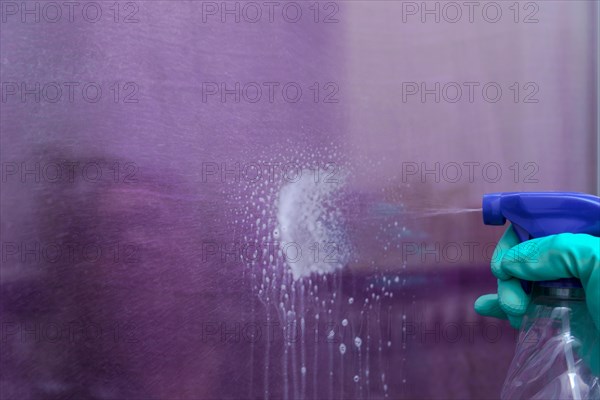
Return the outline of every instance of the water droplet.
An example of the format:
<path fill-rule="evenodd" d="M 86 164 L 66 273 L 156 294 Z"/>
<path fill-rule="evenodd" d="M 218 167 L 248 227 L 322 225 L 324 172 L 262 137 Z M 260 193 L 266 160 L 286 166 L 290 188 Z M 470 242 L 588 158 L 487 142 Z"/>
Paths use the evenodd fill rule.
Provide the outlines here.
<path fill-rule="evenodd" d="M 347 319 L 343 319 L 342 322 L 342 326 L 346 326 L 348 325 L 348 321 Z"/>
<path fill-rule="evenodd" d="M 391 341 L 388 341 L 387 344 L 388 347 L 391 347 L 392 343 Z"/>
<path fill-rule="evenodd" d="M 352 298 L 351 296 L 348 300 L 349 305 L 350 304 L 353 304 L 354 300 L 353 296 Z"/>
<path fill-rule="evenodd" d="M 353 379 L 354 381 L 355 382 L 359 382 L 359 376 L 357 375 L 355 375 Z"/>
<path fill-rule="evenodd" d="M 302 366 L 301 369 L 301 374 L 305 375 L 307 371 L 306 367 L 304 366 Z"/>
<path fill-rule="evenodd" d="M 339 350 L 342 355 L 345 354 L 346 350 L 346 348 L 345 343 L 344 345 L 343 343 L 339 345 Z"/>
<path fill-rule="evenodd" d="M 358 348 L 360 348 L 362 344 L 362 339 L 359 337 L 355 337 L 354 342 L 355 346 Z"/>

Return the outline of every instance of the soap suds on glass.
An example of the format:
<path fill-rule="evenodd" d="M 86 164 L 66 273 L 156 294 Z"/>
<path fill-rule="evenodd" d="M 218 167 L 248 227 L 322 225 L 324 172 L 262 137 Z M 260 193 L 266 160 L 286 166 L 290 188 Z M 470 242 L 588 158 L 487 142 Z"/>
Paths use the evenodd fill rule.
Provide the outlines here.
<path fill-rule="evenodd" d="M 348 209 L 350 176 L 354 179 L 356 173 L 346 164 L 338 162 L 335 176 L 323 171 L 323 160 L 331 159 L 332 149 L 323 148 L 315 152 L 299 154 L 279 160 L 279 165 L 290 163 L 298 167 L 296 176 L 276 174 L 270 179 L 259 182 L 240 182 L 238 194 L 230 199 L 236 214 L 231 234 L 242 241 L 251 251 L 240 255 L 244 274 L 260 302 L 252 302 L 251 319 L 277 327 L 281 332 L 272 333 L 279 341 L 267 336 L 260 356 L 253 352 L 259 361 L 254 364 L 260 369 L 262 398 L 316 398 L 326 396 L 353 398 L 388 397 L 386 352 L 393 351 L 391 330 L 393 310 L 390 301 L 394 290 L 400 288 L 398 275 L 390 275 L 373 263 L 361 266 L 353 240 L 362 238 L 349 234 L 348 221 L 355 217 Z M 384 222 L 392 227 L 377 233 L 381 250 L 390 246 L 387 230 L 398 232 L 403 228 L 397 223 L 398 215 L 375 215 L 372 223 Z M 350 263 L 358 265 L 362 274 L 359 281 L 355 281 Z M 275 165 L 277 161 L 266 159 L 256 161 L 261 165 Z M 347 282 L 361 282 L 352 290 Z M 281 392 L 272 393 L 271 388 L 280 386 Z M 321 174 L 314 173 L 321 168 Z"/>
<path fill-rule="evenodd" d="M 327 274 L 343 267 L 348 262 L 348 251 L 349 246 L 344 229 L 344 218 L 336 201 L 340 200 L 340 189 L 343 185 L 343 177 L 339 176 L 334 180 L 317 177 L 312 171 L 305 169 L 297 181 L 288 183 L 281 188 L 278 199 L 277 208 L 278 233 L 280 233 L 281 246 L 284 252 L 286 266 L 290 269 L 295 280 L 307 277 L 314 273 L 319 274 Z"/>

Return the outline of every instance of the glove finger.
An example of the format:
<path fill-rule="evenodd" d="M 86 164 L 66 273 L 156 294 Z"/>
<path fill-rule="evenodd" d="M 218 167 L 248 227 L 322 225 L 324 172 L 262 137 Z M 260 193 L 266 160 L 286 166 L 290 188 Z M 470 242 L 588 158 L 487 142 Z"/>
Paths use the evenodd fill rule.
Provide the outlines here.
<path fill-rule="evenodd" d="M 477 313 L 484 316 L 492 317 L 502 319 L 506 319 L 508 318 L 505 312 L 501 309 L 498 298 L 498 294 L 487 294 L 480 297 L 475 301 L 474 308 Z"/>
<path fill-rule="evenodd" d="M 513 328 L 519 329 L 520 328 L 523 316 L 518 316 L 508 315 L 501 309 L 498 298 L 498 294 L 488 294 L 480 297 L 476 300 L 474 307 L 476 312 L 481 315 L 491 317 L 497 318 L 503 320 L 509 320 L 510 324 Z"/>
<path fill-rule="evenodd" d="M 521 279 L 533 281 L 558 279 L 562 278 L 575 277 L 579 278 L 579 273 L 577 269 L 578 258 L 573 253 L 574 246 L 573 241 L 575 235 L 569 234 L 562 234 L 535 239 L 532 239 L 517 245 L 510 249 L 502 259 L 500 267 L 501 275 L 510 275 Z"/>
<path fill-rule="evenodd" d="M 529 296 L 524 291 L 519 280 L 514 278 L 506 280 L 498 280 L 498 298 L 501 309 L 509 316 L 521 316 L 526 312 L 529 302 Z"/>
<path fill-rule="evenodd" d="M 518 316 L 516 316 L 508 315 L 508 319 L 512 327 L 516 329 L 520 329 L 522 323 L 523 317 L 522 315 Z"/>
<path fill-rule="evenodd" d="M 511 279 L 511 276 L 505 272 L 502 268 L 502 261 L 504 257 L 510 250 L 512 248 L 520 243 L 520 241 L 511 225 L 509 226 L 504 233 L 497 245 L 492 256 L 491 264 L 491 268 L 492 272 L 496 278 L 503 280 Z"/>

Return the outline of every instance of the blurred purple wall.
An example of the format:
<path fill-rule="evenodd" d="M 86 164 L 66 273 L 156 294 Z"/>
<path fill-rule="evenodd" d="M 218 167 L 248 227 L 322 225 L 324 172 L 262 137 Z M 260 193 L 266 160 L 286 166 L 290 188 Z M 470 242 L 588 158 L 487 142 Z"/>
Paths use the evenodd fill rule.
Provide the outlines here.
<path fill-rule="evenodd" d="M 73 11 L 61 4 L 60 17 L 48 2 L 2 2 L 0 31 L 2 192 L 0 209 L 2 241 L 0 398 L 196 399 L 238 398 L 497 398 L 516 338 L 507 323 L 475 316 L 471 305 L 478 295 L 494 290 L 495 282 L 487 267 L 493 246 L 503 230 L 484 227 L 478 212 L 446 214 L 460 208 L 478 208 L 483 192 L 515 190 L 597 191 L 597 3 L 587 1 L 518 3 L 500 3 L 501 17 L 485 2 L 458 17 L 447 3 L 427 2 L 429 9 L 439 8 L 440 23 L 417 2 L 283 2 L 262 7 L 259 19 L 251 3 L 186 1 L 81 2 Z M 289 177 L 296 171 L 316 180 L 306 196 L 310 206 L 291 222 L 297 234 L 306 234 L 315 212 L 324 222 L 343 266 L 333 273 L 294 281 L 289 262 L 277 251 L 250 258 L 245 251 L 278 240 L 283 188 L 304 183 Z M 312 242 L 302 239 L 304 254 L 313 254 Z M 502 98 L 492 99 L 499 86 Z M 327 177 L 337 179 L 332 190 Z M 254 179 L 257 164 L 262 174 Z"/>

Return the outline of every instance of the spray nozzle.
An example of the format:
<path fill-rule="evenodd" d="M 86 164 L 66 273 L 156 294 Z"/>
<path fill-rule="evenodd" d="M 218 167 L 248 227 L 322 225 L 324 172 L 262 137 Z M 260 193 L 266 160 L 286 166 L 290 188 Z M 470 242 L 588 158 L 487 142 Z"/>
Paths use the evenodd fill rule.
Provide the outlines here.
<path fill-rule="evenodd" d="M 521 241 L 562 233 L 584 233 L 600 237 L 600 198 L 587 194 L 568 192 L 506 192 L 487 194 L 483 196 L 482 208 L 484 225 L 503 225 L 509 219 L 516 234 Z M 576 280 L 567 279 L 559 281 L 544 282 L 543 285 L 554 286 L 571 286 Z"/>
<path fill-rule="evenodd" d="M 503 216 L 501 206 L 502 193 L 493 193 L 491 194 L 484 195 L 482 207 L 483 213 L 484 225 L 504 225 L 507 219 Z"/>

